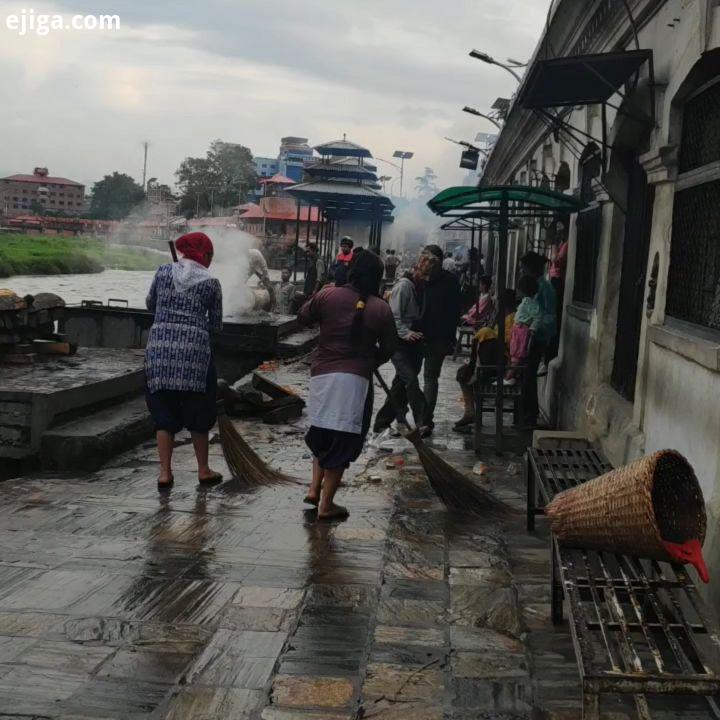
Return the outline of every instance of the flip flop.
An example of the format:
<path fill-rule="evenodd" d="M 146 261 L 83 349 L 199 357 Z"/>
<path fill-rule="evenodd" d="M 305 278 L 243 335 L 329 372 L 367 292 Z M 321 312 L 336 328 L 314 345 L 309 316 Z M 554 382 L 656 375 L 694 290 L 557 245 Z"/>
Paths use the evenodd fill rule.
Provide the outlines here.
<path fill-rule="evenodd" d="M 309 496 L 306 496 L 303 500 L 304 503 L 317 507 L 319 503 L 319 500 L 310 498 Z"/>
<path fill-rule="evenodd" d="M 349 516 L 349 511 L 345 507 L 338 505 L 333 505 L 330 511 L 326 514 L 322 514 L 318 513 L 317 519 L 323 521 L 328 521 L 344 519 Z"/>
<path fill-rule="evenodd" d="M 211 476 L 204 478 L 198 478 L 199 485 L 214 485 L 222 482 L 223 477 L 221 473 L 215 471 Z"/>
<path fill-rule="evenodd" d="M 173 487 L 174 483 L 174 476 L 171 475 L 169 482 L 163 482 L 157 481 L 157 488 L 160 492 L 169 490 Z"/>

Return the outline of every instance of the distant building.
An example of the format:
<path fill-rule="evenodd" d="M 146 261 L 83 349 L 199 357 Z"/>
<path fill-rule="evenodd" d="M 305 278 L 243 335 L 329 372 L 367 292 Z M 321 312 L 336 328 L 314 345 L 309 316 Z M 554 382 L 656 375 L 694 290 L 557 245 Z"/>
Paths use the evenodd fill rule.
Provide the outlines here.
<path fill-rule="evenodd" d="M 83 184 L 61 177 L 49 176 L 47 168 L 36 167 L 31 175 L 17 174 L 0 179 L 0 213 L 11 216 L 29 213 L 34 208 L 42 208 L 42 211 L 63 211 L 69 214 L 78 214 L 86 210 L 85 188 Z"/>
<path fill-rule="evenodd" d="M 278 159 L 278 168 L 277 172 L 291 179 L 296 182 L 301 182 L 303 178 L 304 168 L 305 163 L 313 158 L 313 150 L 308 144 L 308 139 L 299 137 L 289 136 L 281 139 L 281 144 Z"/>
<path fill-rule="evenodd" d="M 258 156 L 253 158 L 254 168 L 255 166 L 255 172 L 259 179 L 271 177 L 278 173 L 279 163 L 277 158 L 260 157 Z"/>

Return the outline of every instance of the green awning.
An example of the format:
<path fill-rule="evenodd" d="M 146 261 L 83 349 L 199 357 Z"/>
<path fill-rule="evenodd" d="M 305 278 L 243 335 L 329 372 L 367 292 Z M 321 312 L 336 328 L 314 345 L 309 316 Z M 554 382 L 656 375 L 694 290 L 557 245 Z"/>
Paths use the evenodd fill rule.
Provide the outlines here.
<path fill-rule="evenodd" d="M 517 185 L 508 185 L 504 186 L 485 186 L 479 187 L 459 186 L 447 188 L 428 201 L 427 205 L 436 215 L 451 216 L 465 215 L 470 211 L 482 212 L 484 216 L 499 215 L 498 203 L 504 199 L 508 201 L 508 217 L 541 217 L 550 214 L 567 214 L 577 212 L 585 207 L 585 203 L 577 198 L 563 193 L 543 188 Z"/>

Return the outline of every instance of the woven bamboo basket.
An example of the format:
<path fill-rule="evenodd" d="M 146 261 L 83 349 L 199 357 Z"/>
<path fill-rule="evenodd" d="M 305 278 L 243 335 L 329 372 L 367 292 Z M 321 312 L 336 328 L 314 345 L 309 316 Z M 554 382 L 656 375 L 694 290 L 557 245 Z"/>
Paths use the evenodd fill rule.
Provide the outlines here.
<path fill-rule="evenodd" d="M 703 545 L 706 532 L 706 514 L 702 492 L 692 467 L 680 453 L 672 450 L 663 450 L 608 473 L 557 495 L 546 509 L 553 531 L 562 545 L 609 551 L 661 560 L 670 559 L 662 541 L 681 543 L 695 538 Z"/>

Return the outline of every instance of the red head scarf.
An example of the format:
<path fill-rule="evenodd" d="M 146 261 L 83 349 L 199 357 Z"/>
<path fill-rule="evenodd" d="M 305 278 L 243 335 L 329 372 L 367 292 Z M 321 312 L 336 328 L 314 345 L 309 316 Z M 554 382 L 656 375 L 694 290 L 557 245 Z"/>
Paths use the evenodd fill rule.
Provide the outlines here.
<path fill-rule="evenodd" d="M 210 266 L 206 256 L 213 253 L 213 246 L 212 242 L 208 236 L 201 232 L 193 232 L 184 235 L 177 239 L 175 245 L 178 251 L 181 252 L 184 258 L 192 260 L 206 267 Z"/>

